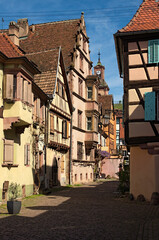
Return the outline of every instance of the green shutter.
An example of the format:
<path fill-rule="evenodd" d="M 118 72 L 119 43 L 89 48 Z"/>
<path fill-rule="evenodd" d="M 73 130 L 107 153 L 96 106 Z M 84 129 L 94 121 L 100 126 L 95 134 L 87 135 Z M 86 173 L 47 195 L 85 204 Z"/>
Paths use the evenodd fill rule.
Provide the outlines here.
<path fill-rule="evenodd" d="M 156 105 L 155 92 L 148 92 L 146 93 L 145 94 L 145 121 L 152 121 L 156 119 Z"/>
<path fill-rule="evenodd" d="M 159 40 L 157 39 L 155 40 L 149 40 L 148 43 L 148 63 L 158 63 L 159 61 Z"/>

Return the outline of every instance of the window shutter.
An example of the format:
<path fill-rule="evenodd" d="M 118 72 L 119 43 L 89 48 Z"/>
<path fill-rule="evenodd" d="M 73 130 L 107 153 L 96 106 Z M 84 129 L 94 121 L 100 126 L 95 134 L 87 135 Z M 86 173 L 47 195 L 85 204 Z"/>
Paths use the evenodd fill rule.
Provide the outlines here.
<path fill-rule="evenodd" d="M 23 82 L 23 78 L 18 76 L 17 79 L 17 99 L 18 99 L 22 100 L 22 96 Z"/>
<path fill-rule="evenodd" d="M 39 119 L 40 117 L 40 100 L 41 99 L 37 98 L 37 107 L 36 111 L 38 111 L 36 113 Z"/>
<path fill-rule="evenodd" d="M 69 138 L 69 125 L 70 125 L 68 120 L 67 123 L 67 138 Z"/>
<path fill-rule="evenodd" d="M 30 144 L 28 144 L 27 147 L 27 158 L 28 156 L 27 161 L 27 165 L 30 165 Z"/>
<path fill-rule="evenodd" d="M 159 41 L 157 38 L 156 40 L 152 40 L 148 41 L 148 62 L 151 63 L 158 63 L 159 61 Z"/>
<path fill-rule="evenodd" d="M 67 121 L 63 121 L 65 122 L 65 138 L 67 138 Z"/>
<path fill-rule="evenodd" d="M 28 103 L 31 104 L 32 104 L 32 84 L 30 83 L 28 83 Z"/>
<path fill-rule="evenodd" d="M 45 105 L 42 105 L 42 121 L 45 122 Z"/>
<path fill-rule="evenodd" d="M 155 92 L 148 92 L 146 93 L 145 94 L 145 121 L 151 121 L 155 120 L 156 112 L 156 105 L 155 96 Z"/>
<path fill-rule="evenodd" d="M 11 164 L 13 164 L 14 154 L 14 142 L 13 140 L 9 140 L 5 139 L 4 142 L 4 163 Z"/>
<path fill-rule="evenodd" d="M 153 47 L 153 41 L 148 41 L 148 61 L 149 63 L 153 63 L 154 56 Z"/>
<path fill-rule="evenodd" d="M 53 134 L 54 130 L 54 117 L 52 113 L 50 113 L 50 132 L 52 132 Z"/>
<path fill-rule="evenodd" d="M 64 121 L 62 121 L 62 138 L 64 138 Z"/>
<path fill-rule="evenodd" d="M 5 97 L 8 99 L 13 99 L 13 87 L 14 75 L 12 74 L 6 74 L 6 88 Z"/>
<path fill-rule="evenodd" d="M 28 83 L 25 79 L 24 81 L 24 101 L 27 102 L 28 102 Z"/>
<path fill-rule="evenodd" d="M 159 40 L 155 40 L 154 43 L 154 62 L 157 63 L 159 62 Z"/>
<path fill-rule="evenodd" d="M 24 145 L 24 165 L 27 165 L 27 145 Z"/>

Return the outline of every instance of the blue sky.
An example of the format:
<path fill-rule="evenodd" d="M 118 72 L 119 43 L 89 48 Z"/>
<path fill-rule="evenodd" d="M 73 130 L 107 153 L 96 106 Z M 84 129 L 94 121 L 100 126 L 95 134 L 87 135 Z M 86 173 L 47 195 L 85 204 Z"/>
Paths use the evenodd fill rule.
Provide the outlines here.
<path fill-rule="evenodd" d="M 81 12 L 84 11 L 84 18 L 85 18 L 87 34 L 90 39 L 91 61 L 92 59 L 94 67 L 98 60 L 98 52 L 100 49 L 101 57 L 101 61 L 105 68 L 105 79 L 108 84 L 110 88 L 110 94 L 113 94 L 115 102 L 121 100 L 123 92 L 122 80 L 119 76 L 114 43 L 113 34 L 126 25 L 131 19 L 142 2 L 142 0 L 135 0 L 131 1 L 121 0 L 97 0 L 99 1 L 91 0 L 82 0 L 78 1 L 74 0 L 47 0 L 43 1 L 37 0 L 6 0 L 8 1 L 0 0 L 0 20 L 3 18 L 4 19 L 3 28 L 8 28 L 9 21 L 16 21 L 20 18 L 28 18 L 29 24 L 63 20 L 80 18 Z M 2 29 L 2 21 L 0 21 L 1 26 Z"/>

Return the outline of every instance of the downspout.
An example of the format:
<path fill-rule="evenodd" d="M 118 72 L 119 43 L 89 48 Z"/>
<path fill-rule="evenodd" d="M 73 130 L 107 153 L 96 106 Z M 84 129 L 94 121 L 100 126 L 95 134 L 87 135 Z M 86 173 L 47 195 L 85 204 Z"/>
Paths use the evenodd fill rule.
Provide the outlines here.
<path fill-rule="evenodd" d="M 47 176 L 47 148 L 46 150 L 48 143 L 48 110 L 47 110 L 49 107 L 49 101 L 46 101 L 45 106 L 45 130 L 44 145 L 44 160 L 45 164 L 44 168 L 45 166 L 45 171 L 44 178 L 45 188 L 49 187 L 47 185 L 47 179 L 46 174 Z"/>
<path fill-rule="evenodd" d="M 72 182 L 72 118 L 73 114 L 72 112 L 70 123 L 70 145 L 69 160 L 69 183 L 71 186 Z"/>

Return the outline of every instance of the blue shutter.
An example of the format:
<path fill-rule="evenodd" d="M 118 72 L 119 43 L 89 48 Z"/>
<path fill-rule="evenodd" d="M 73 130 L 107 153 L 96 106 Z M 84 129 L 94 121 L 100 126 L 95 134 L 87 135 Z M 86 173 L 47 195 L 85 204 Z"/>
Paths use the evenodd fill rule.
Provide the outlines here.
<path fill-rule="evenodd" d="M 155 120 L 156 112 L 156 103 L 155 96 L 155 92 L 148 92 L 146 93 L 145 94 L 145 121 L 151 121 Z"/>
<path fill-rule="evenodd" d="M 159 40 L 157 39 L 155 40 L 149 40 L 148 43 L 148 63 L 158 63 L 159 61 Z"/>

